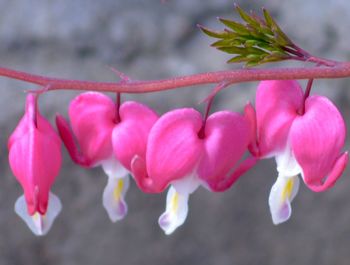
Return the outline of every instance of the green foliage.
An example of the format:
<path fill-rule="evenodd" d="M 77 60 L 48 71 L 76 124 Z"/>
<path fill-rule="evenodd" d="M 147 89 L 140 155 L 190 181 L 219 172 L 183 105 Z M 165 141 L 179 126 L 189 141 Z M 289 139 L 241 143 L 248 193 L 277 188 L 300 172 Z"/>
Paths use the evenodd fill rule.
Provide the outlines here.
<path fill-rule="evenodd" d="M 222 31 L 216 31 L 200 26 L 201 30 L 207 35 L 218 40 L 212 44 L 212 46 L 226 53 L 236 55 L 227 62 L 229 63 L 244 63 L 248 67 L 266 63 L 292 59 L 304 58 L 303 50 L 299 49 L 287 36 L 278 25 L 267 10 L 263 9 L 263 13 L 264 17 L 262 18 L 252 13 L 248 14 L 236 5 L 236 10 L 245 23 L 241 23 L 226 19 L 220 18 L 219 21 L 227 27 Z"/>

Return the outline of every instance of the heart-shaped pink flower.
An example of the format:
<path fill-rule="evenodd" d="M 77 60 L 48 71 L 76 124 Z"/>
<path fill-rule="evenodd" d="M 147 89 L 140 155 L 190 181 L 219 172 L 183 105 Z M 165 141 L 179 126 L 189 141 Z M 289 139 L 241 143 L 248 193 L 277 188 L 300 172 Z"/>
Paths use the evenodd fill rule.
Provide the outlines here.
<path fill-rule="evenodd" d="M 346 129 L 344 121 L 339 111 L 329 99 L 321 96 L 311 96 L 304 101 L 302 90 L 297 82 L 293 80 L 287 81 L 262 81 L 257 89 L 256 102 L 256 118 L 252 106 L 247 106 L 246 112 L 252 122 L 256 121 L 256 138 L 252 142 L 250 149 L 255 156 L 262 158 L 275 156 L 277 164 L 278 178 L 271 190 L 269 201 L 273 222 L 277 224 L 288 220 L 291 214 L 291 202 L 298 191 L 299 181 L 296 176 L 300 173 L 306 185 L 313 191 L 323 191 L 333 186 L 344 170 L 348 160 L 348 152 L 341 153 L 345 141 Z"/>
<path fill-rule="evenodd" d="M 146 192 L 162 192 L 169 184 L 173 185 L 168 191 L 166 212 L 159 219 L 160 225 L 168 235 L 184 222 L 187 215 L 187 204 L 188 196 L 201 184 L 212 191 L 222 191 L 227 189 L 247 170 L 255 163 L 255 159 L 249 159 L 239 163 L 250 141 L 250 126 L 247 119 L 239 114 L 227 111 L 221 111 L 213 114 L 207 119 L 204 132 L 204 136 L 200 133 L 203 125 L 203 118 L 197 110 L 184 108 L 172 111 L 165 114 L 155 123 L 149 135 L 146 157 L 146 162 L 138 157 L 133 160 L 132 166 L 135 178 L 140 188 Z"/>
<path fill-rule="evenodd" d="M 131 168 L 131 161 L 134 156 L 145 158 L 145 153 L 148 135 L 149 132 L 158 117 L 151 109 L 144 105 L 136 102 L 126 102 L 122 104 L 118 110 L 118 118 L 117 115 L 117 107 L 110 98 L 100 93 L 92 92 L 88 92 L 80 95 L 71 102 L 69 109 L 69 115 L 73 133 L 71 131 L 68 124 L 62 116 L 57 116 L 56 123 L 62 138 L 74 162 L 86 167 L 92 167 L 101 165 L 108 177 L 108 182 L 103 194 L 103 204 L 110 218 L 114 222 L 123 218 L 127 212 L 127 205 L 124 198 L 129 185 L 129 180 L 128 176 Z"/>

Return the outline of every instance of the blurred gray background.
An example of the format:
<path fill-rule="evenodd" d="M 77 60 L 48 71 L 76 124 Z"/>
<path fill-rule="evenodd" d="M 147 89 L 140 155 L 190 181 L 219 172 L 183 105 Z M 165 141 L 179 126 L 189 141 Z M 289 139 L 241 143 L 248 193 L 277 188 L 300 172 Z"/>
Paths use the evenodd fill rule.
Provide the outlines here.
<path fill-rule="evenodd" d="M 6 140 L 22 115 L 25 96 L 24 90 L 37 87 L 21 82 L 0 78 L 1 179 L 0 184 L 0 265 L 81 264 L 155 264 L 199 264 L 203 265 L 250 264 L 280 265 L 285 264 L 350 264 L 350 172 L 346 171 L 342 178 L 333 189 L 325 193 L 313 193 L 303 186 L 293 204 L 293 214 L 290 222 L 275 227 L 271 221 L 267 201 L 269 191 L 276 177 L 274 160 L 262 161 L 226 193 L 214 194 L 200 188 L 190 199 L 190 211 L 186 223 L 171 236 L 165 236 L 157 224 L 157 218 L 164 210 L 165 194 L 155 195 L 142 194 L 133 183 L 127 196 L 129 213 L 126 219 L 116 224 L 110 222 L 101 204 L 102 191 L 107 180 L 100 168 L 90 170 L 82 169 L 71 162 L 65 150 L 62 170 L 52 190 L 61 198 L 64 208 L 48 235 L 41 238 L 35 237 L 13 210 L 14 201 L 23 192 L 8 168 Z M 201 33 L 195 25 L 199 23 L 217 29 L 222 29 L 215 17 L 238 18 L 233 12 L 233 0 L 168 0 L 163 3 L 159 0 L 0 0 L 0 65 L 12 68 L 55 77 L 108 81 L 119 80 L 107 66 L 112 66 L 136 79 L 156 79 L 201 72 L 237 68 L 242 66 L 224 64 L 229 57 L 209 47 L 211 40 Z M 350 60 L 350 2 L 346 0 L 295 0 L 289 1 L 273 0 L 237 1 L 243 8 L 257 11 L 263 6 L 270 10 L 282 27 L 297 44 L 316 55 L 341 60 Z M 123 98 L 144 101 L 160 113 L 179 107 L 190 106 L 202 109 L 198 102 L 208 94 L 210 87 L 203 86 L 143 95 L 128 95 Z M 350 100 L 349 79 L 337 80 L 319 80 L 314 83 L 313 93 L 326 95 L 336 102 L 347 120 L 350 116 Z M 241 111 L 246 101 L 254 99 L 256 82 L 232 86 L 217 97 L 213 111 L 223 109 Z M 53 122 L 56 111 L 66 115 L 69 102 L 77 93 L 57 90 L 43 95 L 40 100 L 40 111 Z"/>

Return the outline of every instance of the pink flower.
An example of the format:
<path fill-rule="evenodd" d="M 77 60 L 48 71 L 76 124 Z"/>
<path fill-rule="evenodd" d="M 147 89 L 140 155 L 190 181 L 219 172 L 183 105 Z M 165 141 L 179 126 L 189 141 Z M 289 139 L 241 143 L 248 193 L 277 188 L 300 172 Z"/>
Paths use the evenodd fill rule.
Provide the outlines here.
<path fill-rule="evenodd" d="M 20 183 L 24 191 L 24 196 L 19 197 L 15 205 L 15 211 L 27 224 L 32 231 L 37 235 L 43 235 L 48 232 L 54 220 L 62 208 L 60 201 L 50 190 L 53 183 L 60 170 L 61 164 L 61 140 L 47 120 L 43 118 L 37 109 L 36 97 L 32 94 L 28 94 L 26 102 L 25 113 L 15 130 L 10 137 L 8 143 L 10 165 L 14 175 Z"/>
<path fill-rule="evenodd" d="M 129 185 L 129 174 L 131 161 L 134 156 L 145 157 L 148 134 L 152 126 L 158 117 L 151 109 L 137 102 L 126 102 L 121 105 L 119 111 L 120 120 L 117 119 L 117 107 L 110 98 L 100 93 L 92 92 L 88 92 L 80 95 L 71 102 L 69 109 L 69 115 L 74 136 L 72 134 L 67 123 L 62 116 L 57 116 L 56 122 L 61 136 L 73 160 L 80 165 L 87 167 L 101 166 L 108 177 L 108 182 L 104 190 L 103 197 L 103 204 L 111 220 L 114 222 L 123 218 L 127 212 L 127 205 L 124 198 Z M 78 146 L 75 144 L 74 135 L 77 140 Z"/>
<path fill-rule="evenodd" d="M 330 100 L 321 96 L 312 96 L 307 98 L 305 102 L 305 112 L 301 113 L 304 102 L 302 89 L 296 81 L 262 81 L 257 89 L 256 102 L 256 138 L 250 148 L 254 155 L 261 158 L 276 157 L 278 177 L 270 192 L 269 202 L 273 223 L 278 224 L 288 220 L 291 214 L 291 202 L 294 198 L 298 190 L 299 182 L 297 175 L 301 174 L 303 180 L 310 189 L 317 192 L 325 190 L 333 186 L 344 170 L 348 161 L 348 152 L 341 153 L 345 141 L 346 129 L 342 116 Z M 253 122 L 255 118 L 254 111 L 251 106 L 247 106 L 246 112 Z"/>
<path fill-rule="evenodd" d="M 162 192 L 170 183 L 172 187 L 168 190 L 166 211 L 159 217 L 159 224 L 166 234 L 172 233 L 176 228 L 184 223 L 188 210 L 187 200 L 189 196 L 200 184 L 212 191 L 223 191 L 227 189 L 246 171 L 255 163 L 255 159 L 249 159 L 237 165 L 245 152 L 250 140 L 250 127 L 248 121 L 241 115 L 227 111 L 218 112 L 210 116 L 207 121 L 204 132 L 202 132 L 203 120 L 201 115 L 197 110 L 184 108 L 165 113 L 154 125 L 149 135 L 146 157 L 146 161 L 139 157 L 134 158 L 132 165 L 134 176 L 140 188 L 146 192 Z"/>

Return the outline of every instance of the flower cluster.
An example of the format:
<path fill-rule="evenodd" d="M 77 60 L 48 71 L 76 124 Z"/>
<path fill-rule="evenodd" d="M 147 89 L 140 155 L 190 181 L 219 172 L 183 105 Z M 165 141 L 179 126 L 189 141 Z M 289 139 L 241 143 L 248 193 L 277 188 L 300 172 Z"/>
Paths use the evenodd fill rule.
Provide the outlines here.
<path fill-rule="evenodd" d="M 72 101 L 69 107 L 69 122 L 59 115 L 55 118 L 59 136 L 48 122 L 42 117 L 37 109 L 36 97 L 28 94 L 25 114 L 9 140 L 9 158 L 12 171 L 22 186 L 25 194 L 16 201 L 15 209 L 36 235 L 46 234 L 61 208 L 60 200 L 49 190 L 59 172 L 61 164 L 61 139 L 66 147 L 73 161 L 83 167 L 92 167 L 101 166 L 108 177 L 108 181 L 103 193 L 102 200 L 109 217 L 114 222 L 122 219 L 128 213 L 125 198 L 131 176 L 142 191 L 148 193 L 160 193 L 168 188 L 165 211 L 159 218 L 159 224 L 166 234 L 170 234 L 178 227 L 183 224 L 187 216 L 189 195 L 201 186 L 212 192 L 221 192 L 230 188 L 238 178 L 255 165 L 259 159 L 275 157 L 277 165 L 278 177 L 270 192 L 269 203 L 273 223 L 277 224 L 285 221 L 291 216 L 291 203 L 299 188 L 299 174 L 306 185 L 313 191 L 323 191 L 333 186 L 344 170 L 348 160 L 348 152 L 341 153 L 344 146 L 346 130 L 343 118 L 331 101 L 321 96 L 306 97 L 297 81 L 262 81 L 257 89 L 255 110 L 250 103 L 246 105 L 243 115 L 229 111 L 220 111 L 204 118 L 196 109 L 186 108 L 173 110 L 160 116 L 148 107 L 140 103 L 131 101 L 116 104 L 109 98 L 101 93 L 89 92 L 81 94 Z"/>

